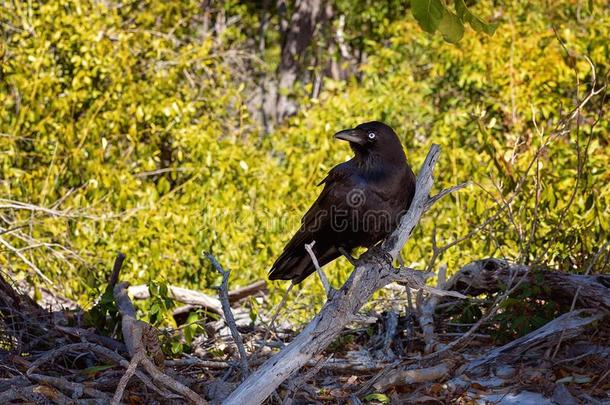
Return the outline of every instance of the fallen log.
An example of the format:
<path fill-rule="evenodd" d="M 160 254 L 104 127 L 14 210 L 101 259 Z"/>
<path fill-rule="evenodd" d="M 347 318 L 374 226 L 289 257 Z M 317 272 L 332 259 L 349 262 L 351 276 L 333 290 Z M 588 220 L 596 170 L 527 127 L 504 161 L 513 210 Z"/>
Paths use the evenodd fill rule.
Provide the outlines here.
<path fill-rule="evenodd" d="M 172 299 L 187 304 L 195 305 L 203 307 L 219 315 L 223 315 L 222 307 L 220 301 L 216 298 L 208 295 L 201 292 L 174 286 L 169 286 L 169 290 Z M 128 287 L 128 293 L 136 299 L 140 300 L 150 298 L 150 293 L 147 285 L 136 285 Z"/>
<path fill-rule="evenodd" d="M 245 298 L 256 294 L 261 292 L 266 294 L 268 292 L 266 280 L 261 280 L 245 286 L 238 288 L 234 290 L 228 292 L 229 300 L 231 303 L 235 303 Z"/>
<path fill-rule="evenodd" d="M 586 327 L 592 323 L 603 319 L 606 314 L 602 311 L 586 309 L 582 309 L 573 311 L 563 314 L 540 328 L 528 334 L 497 348 L 491 350 L 482 357 L 467 364 L 463 371 L 467 373 L 472 372 L 490 363 L 496 362 L 509 356 L 520 356 L 527 351 L 534 347 L 548 346 L 553 345 L 560 336 L 564 339 L 572 338 L 581 334 Z"/>
<path fill-rule="evenodd" d="M 511 285 L 513 281 L 525 276 L 525 282 L 542 286 L 544 291 L 549 291 L 549 298 L 562 304 L 571 305 L 576 295 L 577 297 L 576 303 L 585 308 L 596 308 L 607 312 L 610 311 L 610 275 L 582 275 L 559 272 L 546 269 L 540 269 L 530 268 L 525 265 L 515 264 L 503 259 L 489 258 L 475 261 L 462 267 L 458 273 L 452 277 L 447 287 L 463 293 L 475 296 L 484 293 L 498 292 L 504 289 L 507 285 Z M 576 293 L 580 290 L 581 294 Z"/>
<path fill-rule="evenodd" d="M 172 299 L 185 304 L 203 307 L 219 315 L 224 315 L 221 303 L 219 299 L 206 294 L 202 292 L 170 285 L 169 289 Z M 228 292 L 229 302 L 235 303 L 249 296 L 262 292 L 267 292 L 266 281 L 262 280 L 251 284 Z M 147 299 L 151 296 L 147 285 L 142 284 L 140 285 L 129 286 L 128 293 L 135 299 L 140 300 Z"/>

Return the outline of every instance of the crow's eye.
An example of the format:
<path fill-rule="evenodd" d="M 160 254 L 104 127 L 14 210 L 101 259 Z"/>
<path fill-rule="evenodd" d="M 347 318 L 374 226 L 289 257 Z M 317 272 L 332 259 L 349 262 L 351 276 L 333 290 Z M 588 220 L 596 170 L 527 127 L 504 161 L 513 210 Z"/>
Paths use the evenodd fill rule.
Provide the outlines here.
<path fill-rule="evenodd" d="M 376 138 L 376 134 L 372 132 L 368 134 L 368 138 L 371 140 L 374 140 Z"/>

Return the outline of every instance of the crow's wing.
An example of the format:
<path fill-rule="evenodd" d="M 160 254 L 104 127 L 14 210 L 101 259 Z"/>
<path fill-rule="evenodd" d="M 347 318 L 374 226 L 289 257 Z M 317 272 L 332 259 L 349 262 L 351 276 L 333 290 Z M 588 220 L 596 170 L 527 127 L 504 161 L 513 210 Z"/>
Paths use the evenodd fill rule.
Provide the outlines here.
<path fill-rule="evenodd" d="M 321 266 L 335 259 L 339 254 L 336 247 L 339 236 L 332 226 L 331 213 L 345 211 L 349 209 L 347 198 L 350 191 L 358 185 L 357 178 L 338 166 L 329 172 L 329 175 L 319 184 L 324 184 L 324 188 L 317 199 L 303 217 L 300 228 L 285 247 L 283 252 L 275 262 L 270 271 L 269 278 L 274 279 L 292 280 L 296 283 L 301 281 L 315 270 L 313 263 L 303 245 L 316 241 L 313 250 Z"/>

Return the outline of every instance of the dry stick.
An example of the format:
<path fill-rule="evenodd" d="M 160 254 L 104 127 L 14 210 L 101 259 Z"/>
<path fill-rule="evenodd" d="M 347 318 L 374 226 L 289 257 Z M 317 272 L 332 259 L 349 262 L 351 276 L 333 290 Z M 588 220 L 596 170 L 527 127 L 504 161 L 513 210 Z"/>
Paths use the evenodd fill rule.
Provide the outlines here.
<path fill-rule="evenodd" d="M 438 380 L 448 375 L 455 366 L 453 362 L 446 361 L 432 367 L 419 369 L 403 370 L 389 376 L 384 379 L 374 383 L 375 389 L 382 392 L 386 390 L 389 387 L 399 385 L 405 385 L 433 381 Z"/>
<path fill-rule="evenodd" d="M 315 240 L 308 244 L 304 245 L 305 249 L 308 253 L 313 263 L 317 273 L 328 297 L 332 294 L 334 290 L 331 286 L 324 272 L 321 268 L 318 261 L 316 256 L 312 249 L 316 242 Z"/>
<path fill-rule="evenodd" d="M 114 288 L 118 281 L 121 268 L 126 257 L 126 255 L 120 252 L 119 252 L 114 262 L 113 269 L 108 281 L 108 287 L 107 287 L 109 291 L 113 291 Z"/>
<path fill-rule="evenodd" d="M 440 349 L 421 358 L 421 360 L 428 360 L 436 359 L 443 356 L 450 350 L 460 346 L 472 339 L 476 331 L 496 313 L 499 308 L 499 304 L 516 290 L 527 277 L 529 273 L 529 267 L 514 285 L 514 276 L 508 280 L 507 289 L 503 294 L 498 295 L 491 306 L 483 316 L 464 334 L 457 339 L 445 345 Z M 366 391 L 380 379 L 392 378 L 393 375 L 402 373 L 401 369 L 400 371 L 395 369 L 404 363 L 401 362 L 396 364 L 392 364 L 388 366 L 374 377 L 364 386 L 360 389 L 358 393 L 362 393 Z M 446 283 L 447 288 L 453 287 L 452 280 L 457 280 L 459 272 Z M 461 267 L 460 272 L 464 271 L 471 266 L 476 266 L 477 262 Z M 422 299 L 418 296 L 420 303 Z"/>
<path fill-rule="evenodd" d="M 482 366 L 495 361 L 502 356 L 512 353 L 522 353 L 534 346 L 540 346 L 543 341 L 551 341 L 558 335 L 565 333 L 569 337 L 575 337 L 582 333 L 583 329 L 592 323 L 603 319 L 605 315 L 604 311 L 583 309 L 565 313 L 536 330 L 528 334 L 497 348 L 490 350 L 483 356 L 467 364 L 463 372 L 470 372 Z"/>
<path fill-rule="evenodd" d="M 109 397 L 104 393 L 93 388 L 88 387 L 84 384 L 72 382 L 60 377 L 55 377 L 32 373 L 28 377 L 37 382 L 49 385 L 61 390 L 71 391 L 73 397 L 77 398 L 85 394 L 93 398 L 103 399 L 106 403 L 109 401 Z"/>
<path fill-rule="evenodd" d="M 114 395 L 112 399 L 111 405 L 116 405 L 120 404 L 124 391 L 127 385 L 131 378 L 135 373 L 142 359 L 142 352 L 138 352 L 131 360 L 127 369 L 125 373 L 121 378 L 117 387 Z"/>
<path fill-rule="evenodd" d="M 472 183 L 471 181 L 467 181 L 455 186 L 441 190 L 441 192 L 440 192 L 434 196 L 430 197 L 426 204 L 426 210 L 428 209 L 438 201 L 444 197 L 450 194 L 460 190 L 466 187 L 471 185 Z"/>
<path fill-rule="evenodd" d="M 423 333 L 423 337 L 425 344 L 425 353 L 431 353 L 436 349 L 439 343 L 435 338 L 434 327 L 434 314 L 436 307 L 440 301 L 440 297 L 437 295 L 430 295 L 419 308 L 419 315 L 418 320 Z M 446 274 L 447 266 L 443 264 L 439 270 L 437 278 L 437 289 L 444 290 L 446 283 Z"/>
<path fill-rule="evenodd" d="M 497 297 L 492 305 L 488 310 L 464 335 L 448 344 L 442 349 L 428 356 L 432 357 L 443 354 L 449 350 L 459 346 L 467 342 L 481 326 L 491 318 L 499 310 L 500 306 L 499 304 L 511 295 L 526 280 L 529 274 L 529 267 L 517 282 L 513 284 L 514 280 L 514 277 L 510 279 L 505 292 Z"/>
<path fill-rule="evenodd" d="M 229 328 L 238 350 L 240 358 L 240 367 L 243 379 L 249 375 L 249 369 L 246 350 L 245 349 L 241 335 L 238 330 L 230 305 L 228 293 L 228 281 L 230 274 L 230 270 L 225 270 L 211 253 L 205 253 L 205 255 L 212 264 L 215 269 L 222 275 L 222 282 L 219 291 L 220 299 L 226 322 Z"/>
<path fill-rule="evenodd" d="M 230 302 L 233 303 L 238 301 L 242 299 L 256 294 L 260 292 L 268 293 L 266 280 L 260 280 L 253 283 L 236 289 L 228 292 Z"/>
<path fill-rule="evenodd" d="M 295 284 L 291 283 L 286 290 L 283 295 L 281 300 L 276 309 L 267 327 L 263 340 L 263 344 L 259 346 L 259 348 L 254 352 L 252 356 L 252 360 L 257 360 L 258 356 L 262 350 L 266 345 L 275 325 L 275 323 L 279 316 L 281 311 L 286 303 L 289 294 Z"/>
<path fill-rule="evenodd" d="M 40 277 L 47 283 L 52 286 L 55 284 L 46 276 L 42 272 L 36 265 L 29 260 L 17 249 L 8 242 L 4 240 L 4 239 L 0 237 L 0 244 L 4 245 L 6 248 L 17 256 L 29 267 Z"/>
<path fill-rule="evenodd" d="M 382 245 L 368 250 L 359 260 L 356 267 L 343 287 L 329 298 L 322 309 L 315 317 L 291 343 L 266 362 L 246 380 L 225 400 L 224 404 L 261 404 L 284 381 L 300 368 L 308 363 L 311 358 L 326 348 L 341 332 L 344 327 L 377 290 L 394 281 L 400 281 L 417 289 L 425 284 L 425 277 L 421 272 L 406 268 L 394 269 L 390 263 L 395 259 L 425 210 L 433 182 L 432 173 L 440 152 L 439 145 L 433 145 L 418 175 L 415 194 L 409 210 L 403 216 L 397 229 L 386 239 Z"/>
<path fill-rule="evenodd" d="M 132 358 L 136 356 L 140 351 L 142 354 L 141 364 L 154 380 L 161 383 L 175 392 L 189 399 L 192 403 L 205 404 L 208 403 L 196 393 L 189 388 L 160 371 L 150 359 L 146 355 L 146 351 L 142 340 L 143 334 L 142 326 L 143 322 L 137 320 L 135 309 L 127 293 L 128 283 L 120 283 L 114 287 L 114 296 L 119 312 L 122 317 L 121 321 L 123 334 L 126 346 Z"/>

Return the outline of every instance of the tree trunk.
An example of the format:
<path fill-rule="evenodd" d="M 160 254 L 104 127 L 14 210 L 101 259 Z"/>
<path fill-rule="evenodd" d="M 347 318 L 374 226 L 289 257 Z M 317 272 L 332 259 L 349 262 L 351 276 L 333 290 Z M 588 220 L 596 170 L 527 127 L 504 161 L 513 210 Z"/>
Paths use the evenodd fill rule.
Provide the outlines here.
<path fill-rule="evenodd" d="M 277 71 L 278 82 L 276 104 L 276 119 L 278 123 L 295 111 L 295 106 L 289 99 L 289 94 L 298 77 L 302 67 L 302 55 L 311 43 L 316 29 L 321 17 L 323 9 L 322 4 L 322 0 L 297 0 L 295 6 L 294 12 L 286 29 L 282 44 L 281 59 Z"/>

